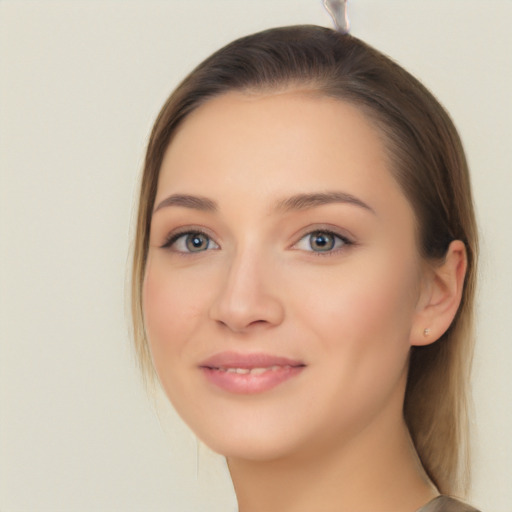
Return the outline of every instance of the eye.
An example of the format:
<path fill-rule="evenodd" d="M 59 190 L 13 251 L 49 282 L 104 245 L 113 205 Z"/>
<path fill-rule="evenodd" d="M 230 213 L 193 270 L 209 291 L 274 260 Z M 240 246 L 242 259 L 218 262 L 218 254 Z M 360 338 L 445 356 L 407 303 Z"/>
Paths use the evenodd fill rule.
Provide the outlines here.
<path fill-rule="evenodd" d="M 332 252 L 350 243 L 350 241 L 343 237 L 330 231 L 320 230 L 309 233 L 301 238 L 295 246 L 298 249 L 311 252 L 324 253 Z"/>
<path fill-rule="evenodd" d="M 195 253 L 213 249 L 219 249 L 219 246 L 207 235 L 199 231 L 195 231 L 191 232 L 186 232 L 173 235 L 162 247 L 164 248 L 168 248 L 177 252 L 188 253 Z"/>

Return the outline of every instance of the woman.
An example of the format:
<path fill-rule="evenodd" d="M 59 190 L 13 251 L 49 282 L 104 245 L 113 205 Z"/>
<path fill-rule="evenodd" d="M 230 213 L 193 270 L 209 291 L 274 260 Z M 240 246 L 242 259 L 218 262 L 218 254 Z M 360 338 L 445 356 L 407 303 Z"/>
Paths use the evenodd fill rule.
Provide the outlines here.
<path fill-rule="evenodd" d="M 241 511 L 390 511 L 475 510 L 445 495 L 463 495 L 467 485 L 467 426 L 466 393 L 472 349 L 472 320 L 477 240 L 468 171 L 460 140 L 446 112 L 419 82 L 393 62 L 354 37 L 320 27 L 298 26 L 270 30 L 237 40 L 209 57 L 178 87 L 159 113 L 148 145 L 140 197 L 133 270 L 133 313 L 137 351 L 146 376 L 157 377 L 177 411 L 205 443 L 227 459 Z"/>

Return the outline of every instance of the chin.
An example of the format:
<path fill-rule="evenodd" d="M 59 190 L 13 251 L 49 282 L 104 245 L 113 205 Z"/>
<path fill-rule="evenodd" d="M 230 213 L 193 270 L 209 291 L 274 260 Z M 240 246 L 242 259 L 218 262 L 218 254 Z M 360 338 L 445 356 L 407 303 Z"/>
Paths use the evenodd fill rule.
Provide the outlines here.
<path fill-rule="evenodd" d="M 228 458 L 258 461 L 269 461 L 275 459 L 284 458 L 300 450 L 300 446 L 307 445 L 308 433 L 298 427 L 296 418 L 290 418 L 286 421 L 276 421 L 276 416 L 270 416 L 263 414 L 251 414 L 247 412 L 237 411 L 237 414 L 223 414 L 220 410 L 213 416 L 203 414 L 191 417 L 178 410 L 178 412 L 198 438 L 213 451 Z"/>
<path fill-rule="evenodd" d="M 275 438 L 271 439 L 259 437 L 257 438 L 251 438 L 244 436 L 240 436 L 236 438 L 222 439 L 200 439 L 213 451 L 229 459 L 244 460 L 256 462 L 268 462 L 273 460 L 286 458 L 297 452 L 297 448 L 287 440 L 279 439 Z"/>
<path fill-rule="evenodd" d="M 232 422 L 220 424 L 215 422 L 207 425 L 205 421 L 196 429 L 197 425 L 190 425 L 199 439 L 213 451 L 229 459 L 243 460 L 257 462 L 268 462 L 287 459 L 308 458 L 309 453 L 320 450 L 325 441 L 330 444 L 328 439 L 332 437 L 330 432 L 321 432 L 312 424 L 305 424 L 301 425 L 297 418 L 289 417 L 289 421 L 279 422 L 272 418 L 261 417 L 257 420 L 244 422 Z"/>

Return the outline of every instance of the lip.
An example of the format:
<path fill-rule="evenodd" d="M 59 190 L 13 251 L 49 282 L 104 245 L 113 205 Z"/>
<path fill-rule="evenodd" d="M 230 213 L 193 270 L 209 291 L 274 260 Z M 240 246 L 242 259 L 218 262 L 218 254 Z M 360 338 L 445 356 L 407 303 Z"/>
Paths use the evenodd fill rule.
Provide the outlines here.
<path fill-rule="evenodd" d="M 233 352 L 221 352 L 200 363 L 199 367 L 209 382 L 227 392 L 238 394 L 254 394 L 268 391 L 300 374 L 306 366 L 302 361 L 279 356 L 261 353 L 244 354 Z"/>

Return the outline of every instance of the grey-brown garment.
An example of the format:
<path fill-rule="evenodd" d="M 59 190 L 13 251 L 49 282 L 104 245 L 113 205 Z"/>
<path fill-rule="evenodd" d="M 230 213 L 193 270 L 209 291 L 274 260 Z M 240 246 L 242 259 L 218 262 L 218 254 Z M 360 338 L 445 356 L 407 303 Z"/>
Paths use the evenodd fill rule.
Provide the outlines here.
<path fill-rule="evenodd" d="M 479 512 L 477 509 L 448 496 L 440 495 L 432 500 L 424 506 L 417 510 L 417 512 Z"/>

